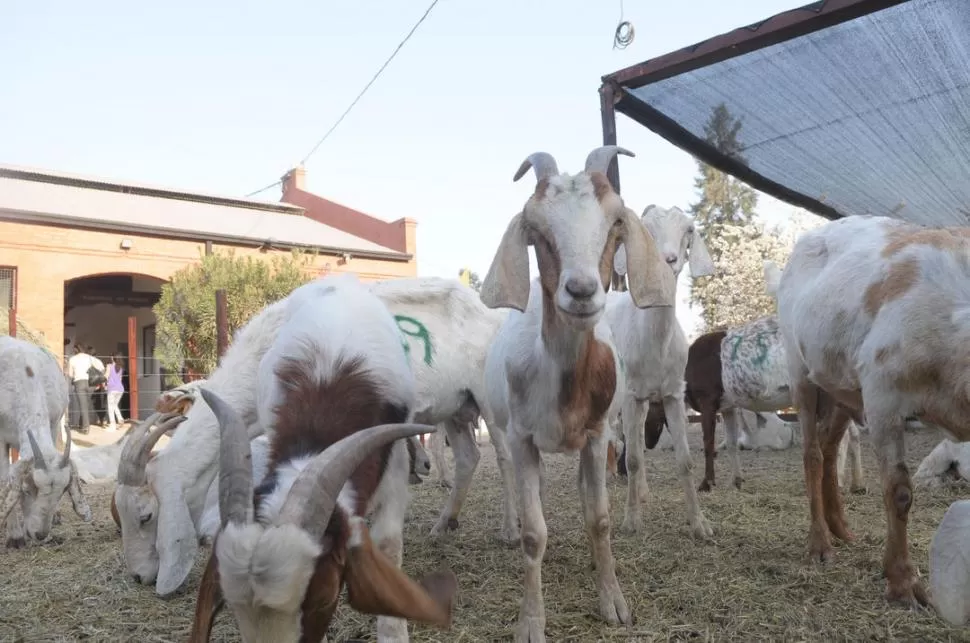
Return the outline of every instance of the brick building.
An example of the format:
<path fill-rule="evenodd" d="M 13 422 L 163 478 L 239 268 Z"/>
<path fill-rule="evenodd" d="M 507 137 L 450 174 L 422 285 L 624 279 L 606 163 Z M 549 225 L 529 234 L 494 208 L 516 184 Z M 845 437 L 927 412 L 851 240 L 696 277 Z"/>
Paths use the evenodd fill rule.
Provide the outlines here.
<path fill-rule="evenodd" d="M 15 308 L 17 322 L 41 334 L 52 352 L 61 356 L 71 342 L 92 343 L 99 354 L 127 352 L 128 316 L 137 317 L 139 408 L 143 417 L 161 388 L 159 372 L 152 358 L 154 318 L 151 307 L 158 299 L 162 284 L 177 270 L 196 261 L 207 251 L 234 249 L 237 255 L 269 256 L 299 248 L 317 252 L 312 268 L 316 273 L 353 272 L 366 281 L 416 275 L 415 221 L 408 219 L 386 222 L 305 192 L 305 171 L 298 167 L 283 178 L 283 203 L 216 196 L 32 169 L 0 166 L 0 310 Z"/>

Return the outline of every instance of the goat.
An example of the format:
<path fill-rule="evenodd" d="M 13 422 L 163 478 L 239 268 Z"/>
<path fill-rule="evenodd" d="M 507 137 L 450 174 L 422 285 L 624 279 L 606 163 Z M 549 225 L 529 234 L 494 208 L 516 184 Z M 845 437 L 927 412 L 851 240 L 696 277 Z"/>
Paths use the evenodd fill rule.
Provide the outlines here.
<path fill-rule="evenodd" d="M 942 618 L 953 625 L 960 626 L 966 625 L 970 615 L 970 540 L 967 536 L 970 531 L 970 500 L 963 499 L 953 502 L 946 511 L 932 539 L 929 552 L 930 582 L 933 605 Z"/>
<path fill-rule="evenodd" d="M 609 624 L 631 623 L 631 614 L 614 572 L 605 473 L 610 418 L 618 412 L 625 388 L 623 374 L 603 312 L 618 247 L 624 246 L 630 268 L 630 286 L 634 301 L 640 306 L 672 306 L 675 284 L 647 232 L 612 187 L 604 172 L 617 154 L 633 155 L 618 146 L 603 146 L 589 153 L 583 173 L 561 175 L 553 156 L 540 151 L 528 157 L 513 177 L 517 181 L 532 167 L 538 181 L 522 210 L 509 223 L 481 288 L 481 299 L 489 308 L 512 308 L 493 340 L 485 363 L 486 419 L 494 434 L 507 436 L 515 476 L 521 522 L 521 543 L 525 565 L 524 594 L 515 631 L 515 641 L 544 641 L 545 612 L 542 597 L 541 566 L 548 538 L 542 510 L 542 452 L 580 453 L 578 486 L 592 555 L 598 578 L 599 612 Z M 540 274 L 530 282 L 528 246 L 533 245 Z"/>
<path fill-rule="evenodd" d="M 742 480 L 739 453 L 740 415 L 735 411 L 742 409 L 757 412 L 775 412 L 792 406 L 788 362 L 776 315 L 767 315 L 731 329 L 714 331 L 701 335 L 690 345 L 685 375 L 687 401 L 701 416 L 705 456 L 705 475 L 698 491 L 709 491 L 714 486 L 715 429 L 717 413 L 723 416 L 734 486 L 740 490 Z M 843 440 L 852 451 L 853 458 L 852 477 L 852 492 L 864 492 L 858 436 L 858 429 L 853 426 L 853 431 L 847 432 Z M 842 464 L 846 460 L 843 447 Z M 760 420 L 756 428 L 762 428 Z"/>
<path fill-rule="evenodd" d="M 420 475 L 428 475 L 431 471 L 431 461 L 428 454 L 417 438 L 412 437 L 407 439 L 407 447 L 409 459 L 409 484 L 421 484 L 423 481 Z"/>
<path fill-rule="evenodd" d="M 20 449 L 20 459 L 10 467 L 4 447 L 0 461 L 0 524 L 7 523 L 7 548 L 19 548 L 25 546 L 27 538 L 40 541 L 48 537 L 61 498 L 66 490 L 70 497 L 74 510 L 85 522 L 92 519 L 91 510 L 80 487 L 77 470 L 70 457 L 71 439 L 69 431 L 63 453 L 59 458 L 54 446 L 68 402 L 68 385 L 54 357 L 43 348 L 13 337 L 0 337 L 0 371 L 5 375 L 0 382 L 0 442 Z"/>
<path fill-rule="evenodd" d="M 215 540 L 199 595 L 193 637 L 208 633 L 217 589 L 227 603 L 245 641 L 317 642 L 324 638 L 343 584 L 347 584 L 351 605 L 362 612 L 378 614 L 378 640 L 407 641 L 406 617 L 446 627 L 450 624 L 450 596 L 442 605 L 399 570 L 403 547 L 403 525 L 408 503 L 406 437 L 435 430 L 431 425 L 402 424 L 413 415 L 417 387 L 394 319 L 380 300 L 349 274 L 323 277 L 292 292 L 291 312 L 258 367 L 258 417 L 271 444 L 270 464 L 263 480 L 254 490 L 245 425 L 240 416 L 216 394 L 204 388 L 201 395 L 216 415 L 222 435 L 219 502 L 222 526 Z M 374 549 L 363 517 L 373 512 Z"/>
<path fill-rule="evenodd" d="M 916 471 L 913 475 L 913 485 L 917 488 L 936 488 L 949 484 L 965 486 L 970 482 L 970 443 L 954 442 L 944 438 L 920 463 Z"/>
<path fill-rule="evenodd" d="M 464 498 L 479 455 L 468 419 L 478 415 L 485 350 L 505 313 L 484 308 L 476 292 L 455 280 L 435 278 L 412 278 L 373 283 L 368 286 L 394 315 L 406 318 L 398 321 L 402 342 L 407 342 L 409 359 L 419 385 L 416 418 L 429 424 L 445 423 L 456 454 L 457 483 L 432 533 L 436 534 L 457 526 L 457 511 Z M 218 425 L 203 400 L 187 411 L 186 420 L 163 451 L 144 469 L 147 459 L 139 455 L 152 448 L 148 442 L 133 443 L 123 460 L 135 464 L 126 468 L 126 478 L 120 478 L 115 494 L 122 523 L 123 544 L 128 572 L 141 583 L 155 583 L 158 595 L 167 596 L 184 584 L 198 551 L 199 521 L 205 506 L 205 498 L 218 473 Z M 293 294 L 266 307 L 241 328 L 215 370 L 210 374 L 206 387 L 220 395 L 242 416 L 252 439 L 264 431 L 256 419 L 256 367 L 289 314 Z M 509 542 L 519 538 L 506 445 L 497 437 L 493 437 L 497 460 L 503 475 L 505 506 L 502 535 Z"/>
<path fill-rule="evenodd" d="M 778 317 L 789 360 L 792 387 L 803 433 L 806 484 L 810 501 L 809 550 L 815 559 L 825 561 L 833 557 L 831 535 L 845 542 L 855 539 L 848 528 L 834 473 L 837 446 L 850 416 L 860 424 L 864 414 L 880 467 L 887 524 L 884 566 L 889 601 L 925 605 L 928 597 L 908 553 L 907 522 L 913 499 L 912 482 L 905 461 L 904 429 L 912 417 L 921 426 L 940 428 L 952 441 L 970 441 L 966 420 L 970 413 L 970 372 L 967 368 L 970 346 L 970 233 L 966 228 L 931 229 L 887 217 L 857 215 L 835 221 L 803 234 L 796 242 L 777 289 Z M 817 421 L 828 410 L 834 417 L 830 423 Z"/>
<path fill-rule="evenodd" d="M 650 403 L 662 403 L 674 444 L 678 475 L 684 491 L 688 520 L 693 536 L 706 540 L 713 536 L 713 528 L 701 510 L 692 479 L 693 465 L 686 434 L 687 420 L 684 398 L 684 376 L 688 350 L 686 336 L 677 320 L 675 307 L 641 309 L 627 293 L 613 291 L 607 299 L 606 316 L 626 373 L 626 392 L 619 421 L 626 448 L 626 466 L 629 476 L 626 512 L 620 528 L 627 532 L 638 532 L 642 526 L 641 504 L 645 498 L 647 488 L 643 431 Z M 689 263 L 691 275 L 696 278 L 713 274 L 714 266 L 700 232 L 689 217 L 677 207 L 666 209 L 651 204 L 642 213 L 640 224 L 655 241 L 675 284 L 684 265 Z M 626 274 L 625 255 L 617 258 L 619 275 Z"/>

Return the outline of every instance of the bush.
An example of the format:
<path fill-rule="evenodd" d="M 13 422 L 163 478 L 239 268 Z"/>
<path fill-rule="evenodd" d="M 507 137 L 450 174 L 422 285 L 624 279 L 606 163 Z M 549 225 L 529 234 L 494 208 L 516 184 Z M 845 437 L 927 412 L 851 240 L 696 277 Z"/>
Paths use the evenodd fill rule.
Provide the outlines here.
<path fill-rule="evenodd" d="M 287 256 L 277 256 L 268 261 L 249 257 L 241 258 L 231 251 L 202 257 L 201 262 L 176 271 L 169 283 L 163 285 L 159 302 L 153 308 L 156 318 L 156 340 L 155 357 L 169 374 L 164 386 L 175 386 L 181 383 L 180 373 L 184 366 L 194 374 L 205 377 L 215 369 L 218 361 L 215 292 L 220 289 L 226 290 L 229 337 L 266 306 L 285 297 L 296 288 L 314 278 L 306 271 L 313 257 L 296 251 Z"/>

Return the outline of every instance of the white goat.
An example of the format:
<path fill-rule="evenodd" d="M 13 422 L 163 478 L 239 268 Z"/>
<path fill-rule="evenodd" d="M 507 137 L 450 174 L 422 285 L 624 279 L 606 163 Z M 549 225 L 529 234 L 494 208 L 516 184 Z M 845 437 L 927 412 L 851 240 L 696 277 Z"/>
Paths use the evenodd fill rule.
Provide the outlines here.
<path fill-rule="evenodd" d="M 630 623 L 631 614 L 616 578 L 610 540 L 610 522 L 605 481 L 609 419 L 619 411 L 625 385 L 611 334 L 603 316 L 616 251 L 622 243 L 629 261 L 631 293 L 638 306 L 672 306 L 676 286 L 645 229 L 612 188 L 604 172 L 617 153 L 633 155 L 613 145 L 594 149 L 587 158 L 584 172 L 560 175 L 555 160 L 547 153 L 532 154 L 517 170 L 516 181 L 533 167 L 538 183 L 520 214 L 513 217 L 504 234 L 480 293 L 486 306 L 514 308 L 499 330 L 486 357 L 486 417 L 494 435 L 506 431 L 515 473 L 522 526 L 521 542 L 525 560 L 524 593 L 514 640 L 544 642 L 545 613 L 541 585 L 541 566 L 548 536 L 542 510 L 542 467 L 540 452 L 580 452 L 579 487 L 586 528 L 597 573 L 600 615 L 611 624 Z M 528 245 L 534 246 L 540 275 L 530 283 Z"/>
<path fill-rule="evenodd" d="M 418 386 L 417 419 L 430 424 L 445 422 L 456 457 L 456 484 L 433 533 L 457 526 L 457 516 L 479 457 L 470 420 L 477 415 L 481 397 L 484 353 L 505 312 L 487 310 L 474 291 L 457 281 L 435 278 L 414 278 L 372 283 L 369 287 L 398 319 L 400 339 L 405 343 Z M 115 498 L 122 525 L 122 537 L 127 569 L 138 582 L 155 583 L 158 595 L 169 595 L 183 584 L 195 560 L 205 500 L 218 474 L 219 425 L 203 400 L 197 399 L 168 445 L 149 462 L 148 455 L 158 436 L 152 432 L 139 441 L 132 441 L 121 462 Z M 251 439 L 264 431 L 257 421 L 256 390 L 256 369 L 289 314 L 291 295 L 266 307 L 241 328 L 204 387 L 218 395 L 244 419 Z M 502 533 L 506 540 L 515 541 L 518 531 L 508 463 L 507 448 L 499 435 L 492 440 L 507 485 Z M 431 364 L 425 362 L 430 350 Z"/>
<path fill-rule="evenodd" d="M 91 510 L 80 488 L 76 467 L 70 458 L 71 442 L 69 433 L 63 454 L 59 458 L 54 446 L 60 423 L 68 404 L 68 385 L 55 358 L 43 348 L 13 337 L 3 336 L 0 340 L 0 439 L 4 446 L 0 460 L 0 523 L 7 522 L 7 546 L 13 548 L 26 545 L 25 536 L 42 541 L 48 536 L 60 500 L 65 491 L 69 492 L 75 512 L 85 521 L 91 521 Z M 6 455 L 6 445 L 19 448 L 20 457 L 11 470 Z"/>
<path fill-rule="evenodd" d="M 905 462 L 904 428 L 912 416 L 924 426 L 940 428 L 950 440 L 970 441 L 966 420 L 970 415 L 970 252 L 970 234 L 966 228 L 930 229 L 886 217 L 852 215 L 803 234 L 795 245 L 777 290 L 779 321 L 788 351 L 794 397 L 800 413 L 805 451 L 805 472 L 811 511 L 810 550 L 816 559 L 827 560 L 833 556 L 831 537 L 852 541 L 835 481 L 835 454 L 846 423 L 844 408 L 859 422 L 864 412 L 881 471 L 887 522 L 887 536 L 884 566 L 889 601 L 926 604 L 927 595 L 908 554 L 907 521 L 913 498 L 910 474 Z M 819 423 L 818 418 L 830 410 L 835 419 Z"/>
<path fill-rule="evenodd" d="M 437 602 L 399 570 L 403 552 L 403 526 L 408 504 L 408 458 L 403 438 L 432 430 L 432 426 L 403 423 L 415 414 L 416 385 L 396 322 L 383 303 L 351 274 L 325 277 L 296 289 L 288 300 L 289 315 L 258 366 L 257 415 L 272 445 L 273 457 L 266 476 L 254 491 L 245 426 L 237 413 L 203 388 L 202 395 L 218 417 L 224 438 L 220 471 L 220 510 L 222 521 L 206 574 L 217 568 L 220 588 L 246 643 L 320 641 L 325 634 L 342 586 L 348 584 L 351 605 L 378 616 L 378 641 L 408 641 L 406 617 L 448 626 L 451 611 Z M 370 434 L 371 448 L 348 449 L 353 435 Z M 363 518 L 371 513 L 375 552 Z"/>
<path fill-rule="evenodd" d="M 941 617 L 951 624 L 957 626 L 966 625 L 970 615 L 970 540 L 967 536 L 970 531 L 970 500 L 963 499 L 953 502 L 946 511 L 932 539 L 929 552 L 930 584 L 933 604 Z"/>
<path fill-rule="evenodd" d="M 959 486 L 967 486 L 970 481 L 970 443 L 954 442 L 948 439 L 943 439 L 921 462 L 913 476 L 913 485 L 918 488 L 936 488 L 951 484 Z"/>
<path fill-rule="evenodd" d="M 675 447 L 677 470 L 685 495 L 688 522 L 695 537 L 707 539 L 713 536 L 713 529 L 700 507 L 692 477 L 693 464 L 687 440 L 687 419 L 684 398 L 684 377 L 688 351 L 686 336 L 677 320 L 674 306 L 641 310 L 627 292 L 612 292 L 607 299 L 606 316 L 625 370 L 626 390 L 620 421 L 626 448 L 626 466 L 629 477 L 626 513 L 620 529 L 629 532 L 638 532 L 642 525 L 641 503 L 645 500 L 647 489 L 646 473 L 643 463 L 645 454 L 644 427 L 650 403 L 661 403 Z M 643 212 L 641 223 L 654 239 L 675 283 L 684 265 L 689 262 L 691 273 L 694 278 L 713 274 L 714 267 L 702 238 L 691 219 L 677 207 L 666 209 L 651 204 Z M 621 253 L 617 260 L 619 274 L 626 274 L 626 257 Z"/>

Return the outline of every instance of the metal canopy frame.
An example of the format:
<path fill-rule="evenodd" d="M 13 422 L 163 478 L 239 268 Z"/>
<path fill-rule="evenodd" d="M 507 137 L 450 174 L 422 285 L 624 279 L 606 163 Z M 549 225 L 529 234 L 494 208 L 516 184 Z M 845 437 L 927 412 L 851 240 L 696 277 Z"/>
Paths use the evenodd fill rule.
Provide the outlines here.
<path fill-rule="evenodd" d="M 738 161 L 723 154 L 707 142 L 632 94 L 631 90 L 836 25 L 910 1 L 906 0 L 820 0 L 810 4 L 774 15 L 760 22 L 745 26 L 602 77 L 600 93 L 603 140 L 604 145 L 617 145 L 616 111 L 624 114 L 705 163 L 733 176 L 761 191 L 788 203 L 830 219 L 845 216 L 833 207 L 767 178 Z M 608 176 L 616 191 L 620 189 L 618 166 L 615 158 L 609 166 Z"/>

